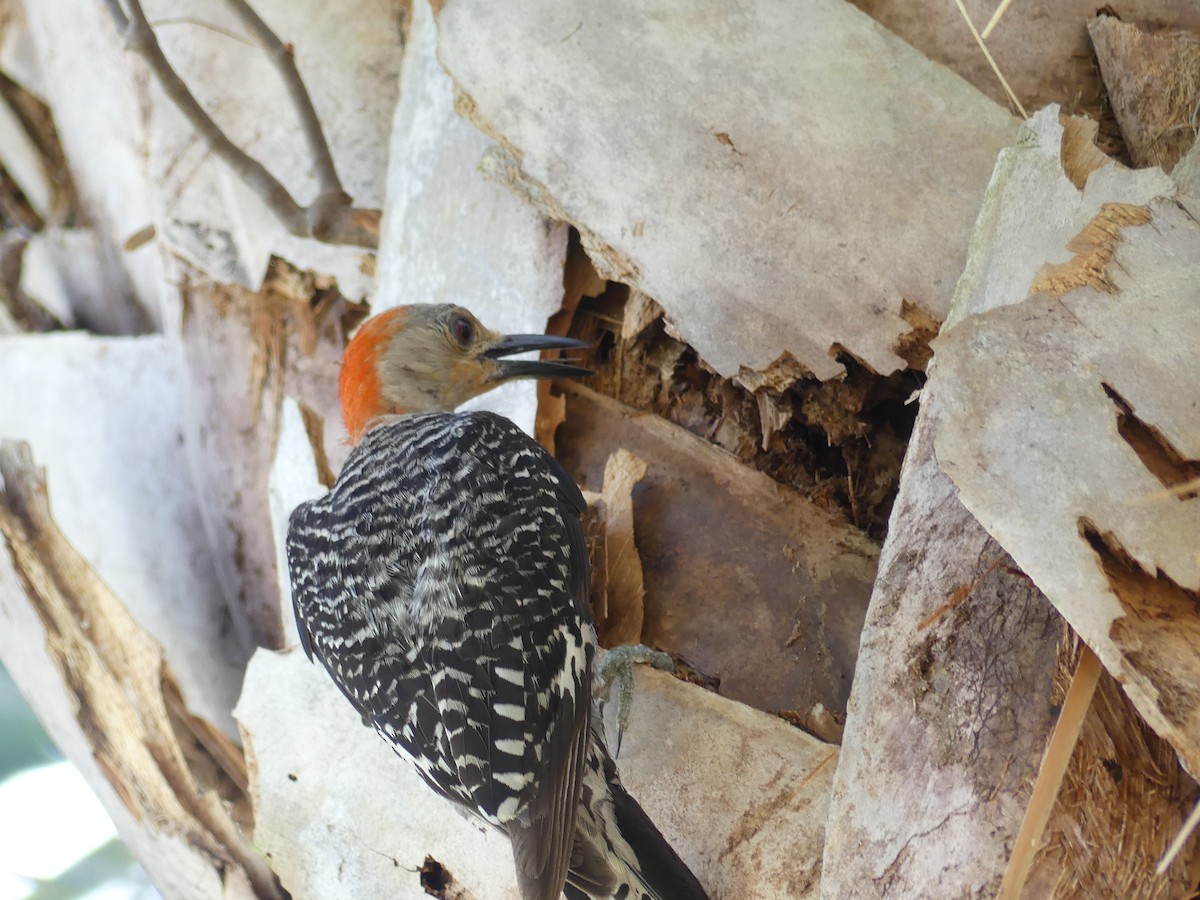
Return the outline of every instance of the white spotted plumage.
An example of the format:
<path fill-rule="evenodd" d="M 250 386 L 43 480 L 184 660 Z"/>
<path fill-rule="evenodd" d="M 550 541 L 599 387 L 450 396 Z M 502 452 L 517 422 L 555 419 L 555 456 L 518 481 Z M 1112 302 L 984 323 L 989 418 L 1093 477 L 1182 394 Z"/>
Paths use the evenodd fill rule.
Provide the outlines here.
<path fill-rule="evenodd" d="M 326 496 L 297 508 L 289 525 L 288 554 L 296 615 L 304 651 L 321 662 L 350 702 L 434 789 L 511 834 L 521 888 L 531 897 L 549 857 L 571 861 L 564 890 L 570 898 L 704 898 L 702 889 L 622 787 L 594 719 L 591 693 L 596 642 L 588 605 L 589 571 L 581 521 L 584 500 L 565 470 L 511 422 L 490 413 L 432 413 L 392 417 L 370 429 L 352 453 L 337 483 Z M 647 866 L 663 866 L 670 888 L 655 888 Z"/>

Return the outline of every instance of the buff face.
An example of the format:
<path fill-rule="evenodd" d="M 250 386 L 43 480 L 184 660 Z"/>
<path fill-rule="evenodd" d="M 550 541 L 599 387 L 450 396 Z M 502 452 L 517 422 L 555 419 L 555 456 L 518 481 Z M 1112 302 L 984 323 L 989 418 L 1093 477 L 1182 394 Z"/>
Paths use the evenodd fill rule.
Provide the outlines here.
<path fill-rule="evenodd" d="M 512 378 L 577 377 L 591 372 L 565 362 L 535 360 L 515 361 L 503 357 L 533 350 L 578 349 L 588 345 L 573 339 L 542 335 L 502 335 L 486 327 L 464 307 L 448 305 L 413 305 L 391 309 L 366 321 L 356 334 L 344 354 L 339 386 L 344 418 L 352 441 L 357 442 L 373 422 L 386 415 L 450 410 Z"/>

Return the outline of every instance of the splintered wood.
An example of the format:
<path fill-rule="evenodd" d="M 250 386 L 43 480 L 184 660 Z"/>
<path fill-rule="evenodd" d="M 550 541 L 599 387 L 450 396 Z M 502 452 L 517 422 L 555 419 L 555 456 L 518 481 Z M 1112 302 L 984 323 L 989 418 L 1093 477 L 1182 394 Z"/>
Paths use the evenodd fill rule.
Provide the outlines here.
<path fill-rule="evenodd" d="M 596 374 L 586 382 L 592 388 L 637 409 L 669 420 L 733 453 L 739 461 L 838 514 L 847 514 L 852 524 L 874 537 L 884 534 L 905 447 L 917 406 L 905 402 L 923 381 L 915 371 L 879 377 L 845 355 L 840 358 L 847 370 L 844 376 L 821 383 L 792 354 L 784 353 L 761 372 L 744 368 L 732 379 L 723 378 L 704 363 L 693 349 L 673 336 L 673 326 L 659 305 L 641 292 L 610 282 L 600 296 L 580 305 L 569 334 L 596 347 L 585 359 Z M 904 307 L 915 328 L 924 333 L 904 350 L 916 361 L 922 358 L 917 346 L 936 330 L 936 322 L 922 320 L 913 307 Z"/>
<path fill-rule="evenodd" d="M 1012 555 L 1120 684 L 1145 725 L 1156 734 L 1144 753 L 1107 750 L 1101 737 L 1085 728 L 1078 759 L 1123 759 L 1117 769 L 1146 770 L 1150 785 L 1131 777 L 1125 801 L 1154 809 L 1144 829 L 1094 811 L 1117 801 L 1079 799 L 1080 784 L 1093 783 L 1096 797 L 1104 793 L 1093 771 L 1068 769 L 1058 813 L 1050 819 L 1049 845 L 1033 867 L 1028 890 L 1068 893 L 1082 883 L 1142 886 L 1172 837 L 1194 788 L 1179 768 L 1200 772 L 1200 707 L 1194 685 L 1200 680 L 1200 559 L 1195 550 L 1200 510 L 1185 490 L 1200 466 L 1200 411 L 1194 403 L 1195 348 L 1200 340 L 1200 287 L 1193 276 L 1200 257 L 1200 226 L 1185 206 L 1196 201 L 1156 171 L 1131 172 L 1107 165 L 1070 180 L 1062 129 L 1048 109 L 1034 119 L 1025 145 L 1002 155 L 977 230 L 975 246 L 944 333 L 935 342 L 931 381 L 944 414 L 935 442 L 938 463 L 956 485 L 962 503 Z M 1114 716 L 1109 710 L 1107 733 L 1117 745 L 1143 725 L 1134 715 Z M 1180 861 L 1145 896 L 1166 896 L 1189 879 Z M 1134 865 L 1128 849 L 1107 853 L 1105 843 L 1120 840 L 1146 848 Z M 1173 748 L 1179 760 L 1154 748 L 1160 738 Z M 1148 799 L 1132 800 L 1143 789 Z"/>
<path fill-rule="evenodd" d="M 1096 158 L 1087 132 L 1049 108 L 1033 118 L 1018 144 L 1001 154 L 946 326 L 938 340 L 864 632 L 827 835 L 824 889 L 828 898 L 851 895 L 867 883 L 879 894 L 946 896 L 995 892 L 1014 842 L 1053 716 L 1052 683 L 1060 612 L 1123 684 L 1139 713 L 1193 767 L 1200 720 L 1191 704 L 1199 652 L 1196 536 L 1200 511 L 1173 491 L 1187 483 L 1200 452 L 1199 410 L 1191 402 L 1200 319 L 1194 268 L 1200 257 L 1200 231 L 1160 171 L 1130 172 Z M 1142 759 L 1134 746 L 1114 752 L 1085 724 L 1082 758 L 1121 759 L 1130 771 L 1122 795 L 1137 808 L 1153 809 L 1153 825 L 1138 829 L 1100 811 L 1113 797 L 1100 786 L 1081 804 L 1076 787 L 1098 776 L 1086 763 L 1072 764 L 1047 834 L 1054 855 L 1036 858 L 1030 888 L 1070 891 L 1073 884 L 1144 884 L 1192 796 L 1191 782 L 1162 746 Z M 1107 715 L 1107 733 L 1119 744 L 1137 717 Z M 1038 796 L 1043 815 L 1053 805 L 1056 780 Z M 980 717 L 956 712 L 973 705 L 995 721 L 978 732 Z M 1135 866 L 1124 848 L 1126 838 L 1147 849 Z M 1167 877 L 1180 885 L 1187 875 L 1179 862 Z M 947 863 L 946 846 L 973 847 Z"/>
<path fill-rule="evenodd" d="M 581 300 L 585 297 L 598 297 L 606 290 L 607 282 L 598 274 L 578 242 L 569 240 L 563 270 L 563 295 L 560 309 L 549 318 L 546 329 L 547 334 L 559 336 L 567 335 Z M 542 380 L 537 383 L 537 410 L 534 434 L 539 443 L 553 455 L 555 451 L 556 431 L 566 418 L 566 400 L 561 394 L 553 392 L 553 382 Z M 644 307 L 657 307 L 650 298 L 644 298 Z"/>
<path fill-rule="evenodd" d="M 1152 201 L 1135 214 L 1135 223 L 1123 228 L 1113 216 L 1129 217 L 1122 208 L 1103 208 L 1086 231 L 1088 249 L 1034 284 L 1079 284 L 1061 297 L 1055 289 L 963 322 L 935 343 L 939 370 L 953 373 L 943 396 L 952 416 L 938 437 L 938 457 L 973 513 L 994 533 L 1126 686 L 1132 700 L 1151 725 L 1175 746 L 1190 771 L 1200 774 L 1200 706 L 1190 685 L 1200 670 L 1200 643 L 1184 637 L 1200 626 L 1200 565 L 1192 538 L 1200 532 L 1200 508 L 1182 497 L 1169 496 L 1151 504 L 1136 501 L 1170 486 L 1155 470 L 1160 459 L 1200 460 L 1200 414 L 1189 400 L 1195 380 L 1195 347 L 1200 345 L 1200 295 L 1193 268 L 1200 257 L 1200 228 L 1177 204 L 1168 199 Z M 1145 425 L 1136 433 L 1149 441 L 1130 441 L 1131 430 L 1120 426 L 1133 416 Z M 1112 244 L 1092 236 L 1120 231 L 1111 255 L 1098 249 Z M 1089 459 L 1089 478 L 1077 477 L 1080 459 Z M 1145 447 L 1162 447 L 1148 463 Z M 1179 482 L 1191 476 L 1181 468 Z"/>
<path fill-rule="evenodd" d="M 171 885 L 179 897 L 215 897 L 215 885 L 227 897 L 283 898 L 274 875 L 242 831 L 251 821 L 245 761 L 240 750 L 215 728 L 187 712 L 160 646 L 144 632 L 64 537 L 50 515 L 43 474 L 34 465 L 27 445 L 8 442 L 0 446 L 0 472 L 5 486 L 0 496 L 0 529 L 19 589 L 5 596 L 5 604 L 28 603 L 45 628 L 47 657 L 74 698 L 74 725 L 58 719 L 49 723 L 62 741 L 64 728 L 78 728 L 91 750 L 95 763 L 129 816 L 118 815 L 123 837 L 143 854 L 143 861 L 164 889 Z"/>
<path fill-rule="evenodd" d="M 1103 205 L 1096 217 L 1089 222 L 1081 232 L 1067 243 L 1066 248 L 1075 254 L 1067 262 L 1045 265 L 1029 289 L 1031 294 L 1049 294 L 1059 298 L 1075 288 L 1088 286 L 1109 293 L 1115 292 L 1116 287 L 1109 276 L 1109 270 L 1121 232 L 1124 228 L 1146 224 L 1152 219 L 1148 207 L 1133 204 L 1112 203 Z"/>

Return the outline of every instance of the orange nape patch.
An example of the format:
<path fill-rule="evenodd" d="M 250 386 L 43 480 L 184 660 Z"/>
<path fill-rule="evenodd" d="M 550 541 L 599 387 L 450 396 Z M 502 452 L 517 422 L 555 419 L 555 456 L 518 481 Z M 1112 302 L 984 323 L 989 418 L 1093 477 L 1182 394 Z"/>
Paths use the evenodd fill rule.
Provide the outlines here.
<path fill-rule="evenodd" d="M 379 356 L 393 336 L 403 327 L 406 307 L 395 307 L 369 319 L 361 326 L 347 346 L 343 356 L 339 378 L 339 395 L 345 424 L 352 444 L 357 443 L 372 420 L 386 412 L 377 365 Z"/>

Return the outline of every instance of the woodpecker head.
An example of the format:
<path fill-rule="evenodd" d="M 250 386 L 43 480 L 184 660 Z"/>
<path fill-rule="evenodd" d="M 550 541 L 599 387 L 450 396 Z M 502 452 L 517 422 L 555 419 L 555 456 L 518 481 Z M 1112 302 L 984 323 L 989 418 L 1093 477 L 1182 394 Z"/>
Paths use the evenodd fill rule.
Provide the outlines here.
<path fill-rule="evenodd" d="M 575 339 L 542 335 L 501 335 L 483 326 L 470 311 L 455 305 L 412 305 L 390 309 L 366 321 L 348 344 L 343 357 L 339 381 L 339 391 L 345 422 L 352 442 L 357 442 L 374 420 L 385 415 L 453 409 L 469 399 L 514 378 L 578 377 L 593 373 L 568 362 L 533 360 L 508 360 L 503 357 L 532 350 L 577 349 L 591 346 Z"/>

